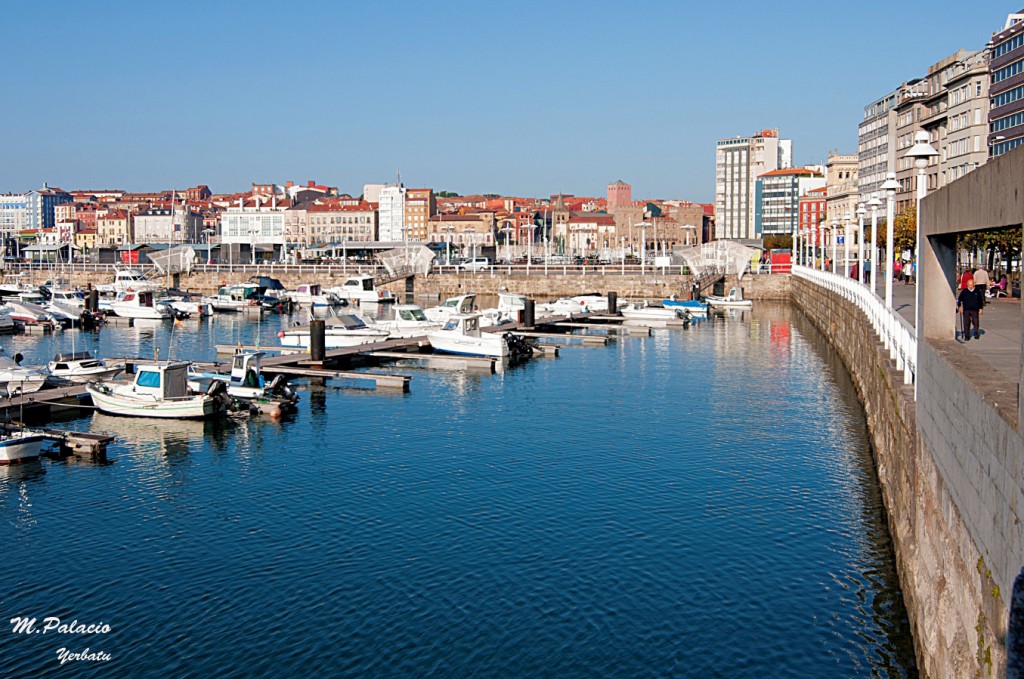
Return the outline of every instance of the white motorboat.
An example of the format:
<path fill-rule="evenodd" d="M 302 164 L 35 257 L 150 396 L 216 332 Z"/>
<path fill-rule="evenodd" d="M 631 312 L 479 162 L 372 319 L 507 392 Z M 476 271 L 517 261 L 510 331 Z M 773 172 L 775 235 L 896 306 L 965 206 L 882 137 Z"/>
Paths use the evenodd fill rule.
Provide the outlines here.
<path fill-rule="evenodd" d="M 48 375 L 41 371 L 20 365 L 21 355 L 16 353 L 14 360 L 0 347 L 0 394 L 12 395 L 32 393 L 40 390 L 46 382 Z"/>
<path fill-rule="evenodd" d="M 537 305 L 537 311 L 552 315 L 567 315 L 581 313 L 605 313 L 609 310 L 607 297 L 598 293 L 589 293 L 570 297 L 562 298 L 552 302 Z"/>
<path fill-rule="evenodd" d="M 682 320 L 686 318 L 685 312 L 679 309 L 644 305 L 630 304 L 619 311 L 625 320 L 662 322 L 677 321 Z"/>
<path fill-rule="evenodd" d="M 0 433 L 0 464 L 7 465 L 22 462 L 26 462 L 39 459 L 41 447 L 46 438 L 43 434 L 26 430 L 17 430 Z"/>
<path fill-rule="evenodd" d="M 429 320 L 422 309 L 418 305 L 410 304 L 399 304 L 394 307 L 394 319 L 380 320 L 370 323 L 370 327 L 386 330 L 391 339 L 419 337 L 441 329 L 442 323 Z"/>
<path fill-rule="evenodd" d="M 389 331 L 367 325 L 362 319 L 353 314 L 343 314 L 325 319 L 325 348 L 330 349 L 360 345 L 386 340 L 389 335 Z M 310 325 L 301 325 L 277 332 L 282 346 L 301 348 L 308 350 L 310 346 Z"/>
<path fill-rule="evenodd" d="M 138 365 L 134 383 L 114 380 L 87 384 L 86 388 L 98 410 L 108 414 L 141 417 L 178 419 L 200 419 L 217 415 L 225 411 L 227 403 L 221 387 L 204 394 L 195 394 L 188 388 L 187 377 L 189 363 L 164 361 Z"/>
<path fill-rule="evenodd" d="M 188 383 L 190 388 L 198 392 L 208 392 L 215 382 L 225 383 L 229 396 L 248 401 L 274 401 L 282 408 L 290 408 L 299 399 L 294 391 L 289 388 L 283 375 L 278 375 L 268 385 L 264 379 L 260 360 L 266 354 L 262 352 L 240 351 L 233 355 L 230 373 L 200 372 L 193 366 L 189 368 Z"/>
<path fill-rule="evenodd" d="M 95 287 L 101 294 L 108 293 L 120 293 L 132 290 L 137 292 L 146 291 L 159 291 L 163 286 L 148 278 L 142 270 L 137 268 L 123 268 L 115 270 L 115 277 L 113 283 L 96 285 Z"/>
<path fill-rule="evenodd" d="M 162 303 L 168 305 L 175 313 L 176 317 L 186 316 L 192 318 L 200 318 L 212 315 L 212 309 L 210 305 L 203 303 L 201 299 L 187 292 L 175 291 L 167 291 L 166 294 L 157 298 L 156 303 Z"/>
<path fill-rule="evenodd" d="M 477 312 L 475 293 L 469 293 L 446 299 L 441 305 L 425 309 L 424 314 L 431 321 L 441 323 L 446 323 L 451 316 L 458 314 L 467 314 Z"/>
<path fill-rule="evenodd" d="M 752 301 L 743 299 L 742 292 L 735 288 L 730 288 L 729 294 L 723 297 L 719 296 L 708 296 L 705 298 L 711 307 L 718 308 L 747 309 L 752 308 Z"/>
<path fill-rule="evenodd" d="M 296 304 L 307 307 L 322 308 L 326 308 L 343 305 L 344 301 L 334 293 L 327 293 L 323 292 L 320 284 L 299 284 L 294 291 L 289 291 L 281 293 L 282 298 L 289 299 Z"/>
<path fill-rule="evenodd" d="M 260 293 L 259 286 L 253 283 L 242 283 L 240 284 L 221 286 L 215 295 L 203 298 L 202 303 L 210 305 L 216 312 L 239 312 L 248 307 L 258 307 L 260 303 L 258 297 Z"/>
<path fill-rule="evenodd" d="M 67 354 L 57 353 L 47 367 L 49 374 L 55 377 L 77 383 L 112 379 L 122 371 L 123 367 L 109 367 L 98 359 L 92 356 L 89 351 Z"/>
<path fill-rule="evenodd" d="M 37 291 L 37 287 L 25 282 L 24 274 L 6 274 L 0 283 L 0 298 L 5 298 L 18 297 L 23 293 Z"/>
<path fill-rule="evenodd" d="M 85 294 L 81 291 L 69 288 L 59 287 L 51 287 L 49 303 L 60 305 L 60 308 L 76 309 L 79 316 L 85 307 Z"/>
<path fill-rule="evenodd" d="M 155 301 L 155 291 L 140 291 L 128 290 L 118 294 L 117 299 L 110 304 L 110 308 L 116 315 L 127 318 L 159 320 L 173 318 L 174 314 L 173 309 L 168 304 Z"/>
<path fill-rule="evenodd" d="M 509 333 L 502 334 L 482 332 L 480 328 L 481 314 L 477 313 L 457 314 L 450 317 L 441 330 L 427 334 L 427 338 L 435 352 L 456 355 L 501 358 L 530 356 L 534 350 L 522 338 Z"/>
<path fill-rule="evenodd" d="M 394 295 L 389 290 L 377 289 L 374 276 L 366 274 L 349 276 L 344 284 L 325 289 L 324 293 L 332 293 L 342 300 L 361 303 L 384 303 L 394 301 Z"/>
<path fill-rule="evenodd" d="M 8 313 L 13 320 L 24 325 L 47 325 L 54 326 L 58 324 L 55 318 L 44 308 L 38 305 L 13 299 L 7 302 L 2 308 Z"/>

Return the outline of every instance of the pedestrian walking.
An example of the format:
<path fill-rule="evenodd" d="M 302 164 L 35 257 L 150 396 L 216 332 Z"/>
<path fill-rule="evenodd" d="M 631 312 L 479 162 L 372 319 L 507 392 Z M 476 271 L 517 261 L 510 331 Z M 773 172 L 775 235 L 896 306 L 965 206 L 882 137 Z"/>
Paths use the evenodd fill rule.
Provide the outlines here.
<path fill-rule="evenodd" d="M 957 300 L 957 311 L 963 313 L 963 327 L 964 341 L 971 341 L 973 328 L 973 339 L 980 339 L 980 316 L 983 312 L 981 298 L 976 289 L 973 277 L 966 279 L 967 287 L 960 291 Z"/>
<path fill-rule="evenodd" d="M 901 261 L 897 259 L 893 266 L 893 280 L 899 282 L 902 278 L 902 265 Z"/>
<path fill-rule="evenodd" d="M 982 309 L 985 305 L 986 295 L 990 280 L 987 272 L 983 265 L 980 265 L 973 274 L 975 285 L 979 292 L 980 298 L 982 301 Z"/>

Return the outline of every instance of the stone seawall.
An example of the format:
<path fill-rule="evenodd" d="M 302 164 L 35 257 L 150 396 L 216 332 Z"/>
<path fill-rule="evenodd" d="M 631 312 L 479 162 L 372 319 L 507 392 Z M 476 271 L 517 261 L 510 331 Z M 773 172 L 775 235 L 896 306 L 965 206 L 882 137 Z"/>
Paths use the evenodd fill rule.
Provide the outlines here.
<path fill-rule="evenodd" d="M 955 500 L 958 494 L 940 471 L 933 456 L 920 441 L 912 386 L 903 386 L 902 371 L 897 371 L 865 317 L 849 302 L 816 285 L 793 278 L 793 301 L 829 340 L 849 370 L 865 408 L 901 585 L 914 637 L 919 669 L 923 677 L 999 677 L 1004 672 L 1008 588 L 1005 595 L 993 578 L 991 567 L 979 550 Z"/>
<path fill-rule="evenodd" d="M 620 298 L 661 299 L 673 294 L 680 296 L 688 295 L 692 281 L 691 276 L 649 274 L 643 277 L 634 274 L 620 275 L 609 267 L 604 274 L 595 269 L 586 273 L 557 273 L 553 267 L 547 276 L 536 272 L 531 275 L 507 273 L 499 268 L 489 272 L 417 276 L 413 282 L 415 294 L 436 295 L 443 298 L 472 291 L 481 294 L 495 294 L 500 291 L 518 292 L 540 301 L 590 292 L 616 291 Z M 789 298 L 790 276 L 786 274 L 765 275 L 745 275 L 739 282 L 734 275 L 726 276 L 726 291 L 731 287 L 742 287 L 746 297 L 753 299 L 785 300 Z M 182 289 L 201 294 L 212 294 L 221 284 L 242 282 L 254 274 L 255 270 L 243 272 L 196 272 L 181 275 L 177 286 Z M 278 268 L 262 267 L 260 273 L 277 278 L 290 290 L 303 283 L 320 283 L 324 288 L 344 283 L 347 276 L 339 271 L 296 274 Z M 112 282 L 113 274 L 109 271 L 94 272 L 74 272 L 70 277 L 73 285 L 82 286 Z M 53 271 L 26 272 L 25 281 L 40 284 L 53 277 Z M 406 280 L 399 280 L 382 286 L 403 295 L 407 289 Z"/>

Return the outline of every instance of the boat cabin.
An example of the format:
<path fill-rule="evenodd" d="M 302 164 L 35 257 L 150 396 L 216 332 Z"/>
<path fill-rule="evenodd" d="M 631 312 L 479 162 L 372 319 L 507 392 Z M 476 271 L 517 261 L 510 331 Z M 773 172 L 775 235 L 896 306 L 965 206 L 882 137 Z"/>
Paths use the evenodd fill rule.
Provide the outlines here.
<path fill-rule="evenodd" d="M 57 353 L 49 365 L 51 372 L 55 370 L 60 371 L 70 371 L 73 367 L 88 368 L 102 368 L 106 366 L 88 351 L 82 352 L 68 353 Z M 77 366 L 69 365 L 73 363 L 77 364 Z"/>
<path fill-rule="evenodd" d="M 151 291 L 143 291 L 137 292 L 133 290 L 126 290 L 119 301 L 130 304 L 134 304 L 140 307 L 154 307 L 154 293 Z"/>
<path fill-rule="evenodd" d="M 233 355 L 230 377 L 230 385 L 254 388 L 261 388 L 265 385 L 261 374 L 260 359 L 265 352 L 240 352 Z"/>
<path fill-rule="evenodd" d="M 368 327 L 364 321 L 356 315 L 348 314 L 344 314 L 332 317 L 325 320 L 325 328 L 343 328 L 347 330 L 363 329 Z"/>
<path fill-rule="evenodd" d="M 450 317 L 442 329 L 446 331 L 456 332 L 465 336 L 478 338 L 481 336 L 480 325 L 481 314 L 457 314 Z"/>
<path fill-rule="evenodd" d="M 188 362 L 175 362 L 170 363 L 139 365 L 135 377 L 133 391 L 137 394 L 149 395 L 156 399 L 166 399 L 185 398 L 189 396 L 187 382 Z"/>
<path fill-rule="evenodd" d="M 476 308 L 475 302 L 476 296 L 474 293 L 460 296 L 447 299 L 440 305 L 440 309 L 451 313 L 466 314 L 473 312 Z"/>
<path fill-rule="evenodd" d="M 151 282 L 140 269 L 121 269 L 116 271 L 114 281 L 115 285 L 122 285 L 127 287 L 137 283 L 141 283 L 150 284 Z"/>
<path fill-rule="evenodd" d="M 217 296 L 223 300 L 229 300 L 239 302 L 248 301 L 253 299 L 260 294 L 258 285 L 246 283 L 237 285 L 223 286 L 218 289 Z"/>
<path fill-rule="evenodd" d="M 398 320 L 413 322 L 429 322 L 429 321 L 421 308 L 415 305 L 400 305 L 395 310 Z"/>
<path fill-rule="evenodd" d="M 349 277 L 343 285 L 343 288 L 351 290 L 375 291 L 374 277 L 370 275 L 361 275 L 357 276 Z"/>
<path fill-rule="evenodd" d="M 302 284 L 296 287 L 295 292 L 301 295 L 317 296 L 321 295 L 321 288 L 320 284 Z"/>

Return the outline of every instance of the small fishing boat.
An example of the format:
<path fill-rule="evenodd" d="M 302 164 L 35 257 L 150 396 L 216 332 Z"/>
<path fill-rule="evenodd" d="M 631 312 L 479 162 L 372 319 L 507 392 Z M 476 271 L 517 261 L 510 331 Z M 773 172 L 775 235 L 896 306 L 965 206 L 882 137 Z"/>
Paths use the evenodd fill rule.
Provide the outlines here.
<path fill-rule="evenodd" d="M 9 310 L 3 307 L 0 307 L 0 334 L 10 334 L 17 331 L 17 326 Z"/>
<path fill-rule="evenodd" d="M 366 274 L 362 275 L 356 275 L 348 277 L 344 284 L 325 289 L 325 293 L 332 293 L 341 299 L 349 302 L 368 303 L 385 303 L 394 301 L 394 296 L 389 290 L 377 289 L 374 276 Z"/>
<path fill-rule="evenodd" d="M 47 366 L 48 373 L 54 377 L 76 383 L 82 383 L 91 381 L 112 379 L 122 371 L 123 367 L 109 367 L 87 351 L 67 354 L 63 353 L 56 354 L 53 359 Z"/>
<path fill-rule="evenodd" d="M 651 306 L 644 304 L 631 304 L 621 309 L 620 313 L 623 318 L 627 320 L 648 321 L 657 321 L 664 322 L 681 320 L 686 318 L 685 312 L 676 308 L 670 308 L 655 306 Z"/>
<path fill-rule="evenodd" d="M 280 293 L 280 297 L 291 300 L 295 304 L 307 307 L 322 308 L 327 308 L 337 306 L 341 306 L 346 303 L 334 293 L 327 292 L 323 292 L 320 284 L 299 284 L 294 291 L 287 291 Z"/>
<path fill-rule="evenodd" d="M 213 388 L 205 394 L 196 394 L 188 388 L 188 362 L 163 361 L 139 365 L 133 382 L 113 380 L 87 384 L 86 388 L 98 410 L 108 414 L 127 416 L 174 419 L 202 419 L 223 413 L 230 401 L 224 392 L 224 387 Z"/>
<path fill-rule="evenodd" d="M 0 432 L 0 464 L 7 465 L 22 462 L 27 462 L 39 459 L 41 447 L 46 438 L 43 434 L 26 430 L 16 430 Z"/>
<path fill-rule="evenodd" d="M 260 289 L 258 285 L 253 283 L 242 283 L 238 284 L 221 286 L 216 294 L 202 299 L 203 303 L 208 305 L 218 312 L 239 312 L 248 307 L 260 307 Z"/>
<path fill-rule="evenodd" d="M 662 300 L 662 305 L 667 308 L 677 308 L 683 310 L 692 317 L 697 316 L 706 316 L 708 311 L 708 305 L 697 300 L 677 300 L 674 295 Z"/>
<path fill-rule="evenodd" d="M 133 290 L 138 292 L 145 291 L 150 291 L 154 292 L 160 290 L 163 286 L 147 277 L 141 269 L 133 268 L 120 268 L 115 271 L 115 278 L 111 284 L 99 284 L 94 287 L 101 293 L 115 294 Z"/>
<path fill-rule="evenodd" d="M 257 407 L 260 411 L 273 416 L 280 416 L 284 411 L 293 409 L 299 397 L 287 384 L 284 375 L 277 375 L 269 384 L 265 382 L 260 360 L 266 354 L 262 352 L 240 351 L 233 355 L 230 373 L 200 372 L 193 366 L 189 368 L 188 383 L 190 388 L 198 392 L 207 392 L 218 382 L 226 385 L 228 395 L 246 402 Z"/>
<path fill-rule="evenodd" d="M 537 310 L 546 314 L 555 315 L 567 315 L 579 313 L 607 313 L 609 308 L 607 297 L 598 293 L 588 293 L 559 299 L 553 302 L 545 303 L 537 305 Z"/>
<path fill-rule="evenodd" d="M 533 348 L 522 338 L 509 332 L 502 334 L 481 332 L 480 328 L 481 314 L 476 313 L 456 314 L 450 317 L 441 330 L 425 335 L 435 352 L 456 355 L 501 358 L 511 358 L 526 357 L 533 354 Z"/>
<path fill-rule="evenodd" d="M 168 304 L 156 301 L 154 291 L 140 291 L 128 290 L 119 294 L 116 300 L 110 303 L 110 308 L 115 314 L 122 317 L 138 319 L 148 319 L 159 320 L 172 318 L 175 316 L 174 311 Z"/>
<path fill-rule="evenodd" d="M 708 296 L 705 298 L 711 307 L 718 308 L 747 309 L 752 308 L 752 301 L 743 299 L 742 292 L 735 288 L 730 288 L 729 294 L 723 297 L 719 296 Z"/>
<path fill-rule="evenodd" d="M 16 354 L 13 359 L 0 347 L 0 394 L 12 395 L 32 393 L 38 391 L 45 385 L 48 375 L 41 371 L 20 365 L 21 354 Z"/>
<path fill-rule="evenodd" d="M 378 320 L 368 324 L 372 327 L 387 331 L 391 339 L 419 337 L 441 329 L 442 323 L 432 321 L 427 318 L 422 308 L 413 304 L 399 304 L 394 307 L 394 318 L 385 320 Z"/>
<path fill-rule="evenodd" d="M 370 326 L 362 319 L 354 314 L 343 314 L 325 319 L 325 348 L 329 349 L 361 345 L 386 340 L 389 335 L 389 331 Z M 310 349 L 310 329 L 309 325 L 302 325 L 292 327 L 277 333 L 282 346 Z"/>
<path fill-rule="evenodd" d="M 203 303 L 201 297 L 190 293 L 178 290 L 168 290 L 156 299 L 156 303 L 169 305 L 175 313 L 175 317 L 180 318 L 184 316 L 191 318 L 200 318 L 212 315 L 212 308 L 207 304 Z"/>

